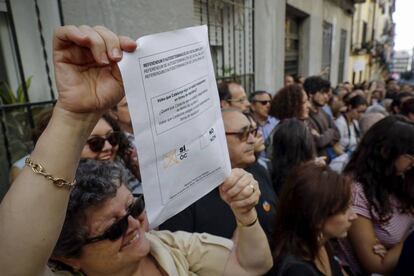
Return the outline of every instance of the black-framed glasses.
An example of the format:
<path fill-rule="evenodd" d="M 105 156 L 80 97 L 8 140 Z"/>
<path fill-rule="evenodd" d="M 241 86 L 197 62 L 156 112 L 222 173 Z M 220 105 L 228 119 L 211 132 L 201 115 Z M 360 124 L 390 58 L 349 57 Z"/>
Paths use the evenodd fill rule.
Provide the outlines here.
<path fill-rule="evenodd" d="M 254 103 L 259 103 L 264 106 L 271 103 L 271 100 L 253 100 Z"/>
<path fill-rule="evenodd" d="M 144 198 L 142 194 L 138 195 L 134 195 L 134 200 L 132 204 L 128 207 L 127 214 L 119 220 L 111 225 L 103 234 L 98 236 L 86 239 L 84 244 L 87 244 L 97 242 L 108 239 L 114 241 L 118 239 L 124 235 L 128 228 L 128 219 L 130 215 L 134 218 L 138 218 L 140 214 L 144 211 L 145 205 Z"/>
<path fill-rule="evenodd" d="M 245 102 L 247 101 L 247 97 L 242 97 L 238 99 L 229 99 L 226 101 L 230 102 L 234 102 L 239 103 Z"/>
<path fill-rule="evenodd" d="M 239 132 L 225 132 L 226 135 L 236 135 L 239 139 L 239 140 L 243 142 L 247 141 L 250 134 L 254 136 L 252 137 L 256 137 L 258 131 L 258 127 L 254 128 L 250 126 L 246 126 Z"/>
<path fill-rule="evenodd" d="M 101 152 L 104 147 L 106 141 L 108 141 L 113 147 L 119 144 L 121 135 L 120 132 L 113 132 L 104 137 L 100 136 L 95 136 L 87 140 L 87 143 L 89 147 L 92 151 L 97 153 Z"/>

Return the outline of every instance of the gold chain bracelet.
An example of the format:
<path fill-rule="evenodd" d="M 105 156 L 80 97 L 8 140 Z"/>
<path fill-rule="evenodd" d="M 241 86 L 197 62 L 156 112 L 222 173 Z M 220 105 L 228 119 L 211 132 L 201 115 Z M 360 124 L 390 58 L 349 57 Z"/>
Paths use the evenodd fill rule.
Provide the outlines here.
<path fill-rule="evenodd" d="M 32 170 L 35 174 L 39 174 L 43 176 L 54 183 L 56 186 L 60 188 L 64 187 L 65 188 L 72 189 L 76 184 L 76 180 L 69 182 L 61 178 L 57 178 L 46 172 L 46 170 L 41 165 L 36 163 L 29 157 L 25 159 L 25 164 L 32 169 Z"/>

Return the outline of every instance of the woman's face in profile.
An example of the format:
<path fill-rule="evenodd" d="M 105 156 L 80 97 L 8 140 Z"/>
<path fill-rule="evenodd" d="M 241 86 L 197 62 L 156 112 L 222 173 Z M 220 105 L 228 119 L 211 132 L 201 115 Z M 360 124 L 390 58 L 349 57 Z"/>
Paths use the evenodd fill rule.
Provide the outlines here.
<path fill-rule="evenodd" d="M 414 156 L 409 154 L 403 154 L 396 159 L 395 163 L 394 163 L 397 174 L 399 175 L 403 174 L 414 167 Z"/>
<path fill-rule="evenodd" d="M 324 223 L 322 229 L 322 233 L 326 239 L 334 238 L 343 238 L 347 236 L 347 232 L 351 226 L 353 221 L 357 218 L 357 214 L 353 210 L 350 204 L 349 207 L 343 212 L 338 213 L 329 217 Z"/>

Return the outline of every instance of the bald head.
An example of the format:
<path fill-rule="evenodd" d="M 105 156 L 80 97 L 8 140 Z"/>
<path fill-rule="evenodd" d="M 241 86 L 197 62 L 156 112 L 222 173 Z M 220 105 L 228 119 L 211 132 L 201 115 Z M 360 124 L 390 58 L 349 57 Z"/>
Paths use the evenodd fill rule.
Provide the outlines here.
<path fill-rule="evenodd" d="M 226 132 L 228 130 L 234 129 L 233 130 L 239 126 L 243 127 L 249 125 L 250 125 L 250 121 L 248 120 L 247 116 L 242 113 L 239 109 L 235 108 L 225 108 L 221 110 L 223 120 Z"/>

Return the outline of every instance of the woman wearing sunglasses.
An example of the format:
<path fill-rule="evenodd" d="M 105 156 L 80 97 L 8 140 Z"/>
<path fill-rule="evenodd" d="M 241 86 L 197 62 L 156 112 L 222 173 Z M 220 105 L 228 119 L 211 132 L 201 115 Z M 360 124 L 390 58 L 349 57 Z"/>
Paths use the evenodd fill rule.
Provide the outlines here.
<path fill-rule="evenodd" d="M 119 131 L 115 131 L 112 127 L 103 116 L 98 122 L 93 130 L 84 147 L 80 157 L 102 161 L 114 161 L 117 156 L 121 134 Z"/>
<path fill-rule="evenodd" d="M 0 261 L 1 273 L 5 275 L 72 275 L 76 272 L 89 275 L 262 275 L 273 265 L 266 237 L 257 219 L 254 207 L 260 195 L 256 183 L 250 175 L 241 170 L 233 170 L 230 176 L 220 187 L 220 195 L 231 207 L 238 222 L 237 237 L 234 242 L 205 234 L 195 234 L 160 232 L 145 233 L 145 215 L 141 199 L 135 199 L 123 182 L 122 173 L 110 162 L 83 161 L 77 175 L 79 188 L 74 180 L 81 152 L 90 134 L 104 111 L 118 102 L 123 96 L 121 77 L 116 63 L 122 59 L 122 51 L 131 52 L 136 49 L 136 43 L 129 38 L 118 36 L 101 26 L 92 28 L 87 26 L 65 26 L 57 29 L 54 36 L 54 65 L 59 96 L 50 123 L 40 138 L 25 167 L 0 204 Z M 64 272 L 53 272 L 46 264 L 50 257 L 71 268 Z M 65 231 L 77 242 L 65 242 Z"/>
<path fill-rule="evenodd" d="M 135 193 L 142 193 L 142 189 L 138 164 L 132 156 L 132 147 L 131 143 L 126 136 L 120 129 L 119 125 L 112 117 L 105 113 L 100 119 L 92 131 L 81 153 L 81 158 L 93 159 L 100 161 L 113 161 L 128 169 L 126 172 L 128 180 L 127 179 L 128 187 Z"/>
<path fill-rule="evenodd" d="M 409 256 L 412 261 L 413 243 L 405 245 L 405 240 L 413 240 L 414 218 L 414 188 L 413 184 L 414 164 L 414 123 L 400 116 L 389 116 L 373 125 L 366 133 L 345 168 L 344 173 L 348 174 L 356 181 L 353 185 L 353 207 L 358 216 L 350 229 L 348 238 L 341 242 L 344 257 L 355 275 L 366 275 L 374 273 L 389 275 L 394 274 L 399 259 L 405 259 L 401 252 L 411 251 Z M 411 273 L 396 275 L 414 275 L 414 267 L 411 262 Z M 412 248 L 403 250 L 407 246 Z"/>

